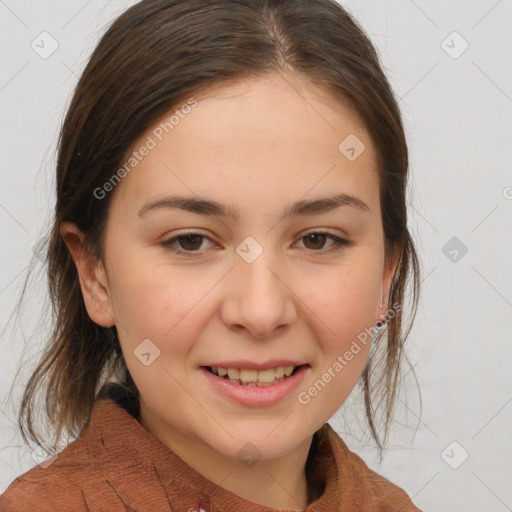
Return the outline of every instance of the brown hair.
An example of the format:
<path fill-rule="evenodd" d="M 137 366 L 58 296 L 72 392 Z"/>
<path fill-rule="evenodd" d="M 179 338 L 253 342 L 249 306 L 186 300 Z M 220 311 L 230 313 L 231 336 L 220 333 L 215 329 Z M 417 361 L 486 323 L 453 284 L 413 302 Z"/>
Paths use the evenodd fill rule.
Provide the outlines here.
<path fill-rule="evenodd" d="M 361 116 L 376 148 L 384 235 L 388 263 L 395 243 L 400 247 L 399 263 L 389 292 L 388 304 L 400 305 L 388 322 L 384 356 L 377 361 L 373 349 L 360 379 L 370 431 L 382 457 L 382 445 L 374 417 L 377 410 L 383 406 L 386 442 L 398 391 L 403 348 L 416 312 L 419 289 L 419 266 L 415 248 L 407 227 L 406 189 L 408 173 L 408 153 L 400 111 L 372 44 L 356 21 L 335 0 L 143 0 L 127 10 L 108 28 L 93 53 L 77 85 L 59 136 L 57 166 L 57 199 L 46 255 L 49 289 L 53 318 L 51 338 L 39 363 L 25 387 L 18 420 L 25 443 L 30 438 L 41 444 L 33 425 L 34 399 L 45 378 L 45 411 L 59 438 L 64 430 L 74 437 L 88 421 L 102 383 L 116 376 L 133 403 L 137 404 L 138 392 L 125 364 L 115 327 L 105 328 L 94 323 L 86 312 L 75 264 L 59 231 L 62 221 L 72 221 L 84 232 L 86 247 L 101 260 L 103 256 L 103 237 L 110 196 L 98 201 L 93 191 L 104 184 L 120 166 L 133 143 L 167 113 L 195 94 L 243 78 L 290 70 L 320 85 L 327 93 L 348 104 Z M 413 317 L 405 334 L 402 325 L 402 307 L 410 270 L 414 281 Z"/>

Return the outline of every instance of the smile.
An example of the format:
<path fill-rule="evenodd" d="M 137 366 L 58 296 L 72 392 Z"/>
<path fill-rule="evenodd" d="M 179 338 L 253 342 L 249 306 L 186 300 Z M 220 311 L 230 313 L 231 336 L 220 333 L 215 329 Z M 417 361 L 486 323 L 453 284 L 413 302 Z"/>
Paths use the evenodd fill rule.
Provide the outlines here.
<path fill-rule="evenodd" d="M 199 368 L 201 374 L 205 379 L 205 383 L 209 389 L 212 389 L 215 397 L 221 396 L 239 404 L 252 407 L 260 407 L 273 405 L 290 396 L 310 373 L 313 370 L 309 364 L 292 367 L 291 373 L 288 368 L 289 377 L 283 371 L 283 376 L 278 379 L 275 372 L 280 368 L 265 370 L 262 372 L 273 372 L 274 379 L 269 382 L 261 382 L 258 380 L 243 380 L 244 376 L 243 369 L 238 375 L 237 379 L 229 379 L 229 373 L 221 377 L 218 368 L 215 374 L 211 366 L 204 366 Z M 255 378 L 253 373 L 250 377 Z"/>
<path fill-rule="evenodd" d="M 281 366 L 264 370 L 260 370 L 240 368 L 207 367 L 213 374 L 237 384 L 243 385 L 270 386 L 285 379 L 293 374 L 300 366 L 296 366 L 291 365 L 287 366 Z"/>

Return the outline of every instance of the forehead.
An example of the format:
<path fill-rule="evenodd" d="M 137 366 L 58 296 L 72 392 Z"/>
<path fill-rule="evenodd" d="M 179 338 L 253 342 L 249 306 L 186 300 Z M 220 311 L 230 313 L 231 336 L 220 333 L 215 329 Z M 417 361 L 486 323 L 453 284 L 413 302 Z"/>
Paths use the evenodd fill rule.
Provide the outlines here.
<path fill-rule="evenodd" d="M 286 203 L 317 189 L 326 192 L 333 188 L 350 193 L 367 189 L 367 201 L 371 202 L 378 182 L 374 149 L 363 123 L 349 106 L 313 84 L 290 76 L 271 75 L 241 80 L 213 88 L 184 100 L 180 105 L 194 105 L 166 114 L 134 143 L 130 152 L 140 150 L 145 146 L 150 147 L 116 188 L 115 193 L 121 201 L 127 200 L 135 208 L 148 199 L 154 199 L 166 192 L 190 195 L 211 196 L 215 191 L 215 198 L 223 202 L 248 202 L 258 190 L 261 194 L 258 204 L 262 206 L 265 199 L 280 195 Z M 340 148 L 346 140 L 364 143 L 364 149 L 357 159 L 350 161 Z"/>

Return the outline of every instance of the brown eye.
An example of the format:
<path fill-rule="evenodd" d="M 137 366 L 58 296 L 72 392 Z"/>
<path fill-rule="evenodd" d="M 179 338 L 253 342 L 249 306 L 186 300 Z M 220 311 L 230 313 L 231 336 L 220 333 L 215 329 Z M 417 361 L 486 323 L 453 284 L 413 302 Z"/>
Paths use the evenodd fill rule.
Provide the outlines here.
<path fill-rule="evenodd" d="M 209 240 L 206 236 L 195 233 L 179 235 L 168 240 L 161 242 L 160 245 L 171 250 L 176 254 L 201 253 L 200 249 L 202 245 L 203 239 Z"/>
<path fill-rule="evenodd" d="M 352 242 L 330 234 L 317 231 L 318 232 L 311 232 L 300 238 L 305 241 L 304 244 L 306 248 L 312 251 L 322 253 L 329 253 L 341 250 L 346 246 L 350 246 Z M 328 238 L 332 240 L 331 248 L 323 249 L 325 243 Z"/>
<path fill-rule="evenodd" d="M 179 237 L 177 239 L 181 248 L 192 251 L 199 249 L 201 245 L 202 240 L 203 236 L 194 234 L 192 235 L 187 235 Z M 182 242 L 184 239 L 184 243 Z"/>
<path fill-rule="evenodd" d="M 335 252 L 341 250 L 346 246 L 350 246 L 352 242 L 328 233 L 316 231 L 317 232 L 311 232 L 301 237 L 300 240 L 304 240 L 306 249 L 321 254 L 325 254 Z M 170 250 L 176 254 L 194 256 L 200 256 L 203 251 L 201 248 L 203 240 L 210 240 L 207 236 L 196 233 L 189 233 L 176 236 L 168 240 L 161 242 L 160 245 Z M 329 248 L 324 249 L 325 243 L 329 239 L 333 242 Z"/>
<path fill-rule="evenodd" d="M 308 246 L 307 242 L 305 245 L 306 245 L 308 249 L 322 249 L 325 242 L 327 238 L 325 234 L 323 233 L 312 233 L 303 237 L 303 239 L 309 242 L 312 242 L 312 246 Z"/>

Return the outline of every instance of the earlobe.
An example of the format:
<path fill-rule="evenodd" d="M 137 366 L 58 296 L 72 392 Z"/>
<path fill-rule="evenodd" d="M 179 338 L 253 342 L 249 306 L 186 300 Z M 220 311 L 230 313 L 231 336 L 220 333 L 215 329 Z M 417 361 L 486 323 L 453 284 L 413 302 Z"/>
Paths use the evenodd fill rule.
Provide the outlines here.
<path fill-rule="evenodd" d="M 109 291 L 105 273 L 103 263 L 94 256 L 88 253 L 85 246 L 83 234 L 75 224 L 70 222 L 63 222 L 60 227 L 60 234 L 66 244 L 76 266 L 83 298 L 89 317 L 97 324 L 104 327 L 110 327 L 115 325 L 115 319 L 112 313 L 112 309 Z"/>

